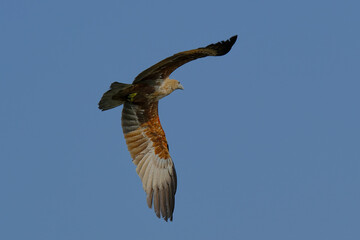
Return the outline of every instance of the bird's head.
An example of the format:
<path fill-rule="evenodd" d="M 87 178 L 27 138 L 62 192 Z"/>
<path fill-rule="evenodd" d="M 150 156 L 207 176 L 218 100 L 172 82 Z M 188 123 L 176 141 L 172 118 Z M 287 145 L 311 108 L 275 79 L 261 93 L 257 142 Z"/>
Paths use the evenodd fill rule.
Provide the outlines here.
<path fill-rule="evenodd" d="M 171 83 L 171 88 L 172 86 L 173 91 L 178 89 L 183 90 L 184 90 L 184 88 L 180 83 L 178 80 L 173 79 L 169 79 Z"/>
<path fill-rule="evenodd" d="M 180 84 L 180 82 L 174 79 L 170 79 L 168 78 L 164 80 L 159 89 L 158 96 L 160 97 L 159 99 L 164 97 L 168 95 L 174 91 L 178 89 L 182 89 L 183 91 L 184 87 Z"/>
<path fill-rule="evenodd" d="M 178 80 L 172 79 L 167 78 L 163 83 L 162 86 L 166 93 L 166 95 L 167 95 L 176 90 L 179 89 L 183 90 L 184 88 L 180 83 Z"/>

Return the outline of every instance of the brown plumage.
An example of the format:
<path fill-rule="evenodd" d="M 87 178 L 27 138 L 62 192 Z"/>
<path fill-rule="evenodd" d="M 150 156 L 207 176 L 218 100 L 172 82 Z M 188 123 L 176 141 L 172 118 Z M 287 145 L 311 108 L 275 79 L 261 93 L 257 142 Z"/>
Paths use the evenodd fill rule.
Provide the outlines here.
<path fill-rule="evenodd" d="M 158 101 L 172 92 L 177 89 L 183 89 L 182 85 L 176 80 L 168 78 L 173 71 L 184 64 L 196 59 L 208 56 L 222 56 L 229 52 L 238 37 L 234 36 L 228 40 L 209 45 L 205 47 L 178 53 L 161 61 L 140 73 L 135 79 L 132 84 L 127 84 L 115 82 L 110 86 L 110 90 L 105 93 L 99 103 L 99 108 L 104 111 L 124 104 L 122 115 L 122 127 L 128 148 L 134 163 L 137 167 L 136 170 L 143 184 L 143 187 L 147 195 L 147 203 L 150 209 L 153 205 L 157 217 L 172 221 L 175 202 L 175 196 L 177 185 L 177 180 L 176 173 L 173 162 L 170 156 L 167 141 L 158 116 Z"/>

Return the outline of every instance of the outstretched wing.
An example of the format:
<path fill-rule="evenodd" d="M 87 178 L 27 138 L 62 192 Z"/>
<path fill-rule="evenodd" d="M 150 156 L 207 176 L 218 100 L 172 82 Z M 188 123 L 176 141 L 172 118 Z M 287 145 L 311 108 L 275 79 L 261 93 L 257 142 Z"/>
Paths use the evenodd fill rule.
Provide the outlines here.
<path fill-rule="evenodd" d="M 136 170 L 142 181 L 144 189 L 147 195 L 147 203 L 150 209 L 154 204 L 154 210 L 158 218 L 162 217 L 167 221 L 169 218 L 172 222 L 175 200 L 175 196 L 177 184 L 177 178 L 173 162 L 169 154 L 167 142 L 165 135 L 160 123 L 158 115 L 158 102 L 147 103 L 142 105 L 125 102 L 122 114 L 122 126 L 127 145 L 134 163 L 137 166 Z"/>
<path fill-rule="evenodd" d="M 182 52 L 176 54 L 161 61 L 149 68 L 140 73 L 135 79 L 133 83 L 137 83 L 144 80 L 161 79 L 165 79 L 175 70 L 179 67 L 191 61 L 196 59 L 201 58 L 208 56 L 221 56 L 227 54 L 231 49 L 237 38 L 237 34 L 228 40 L 209 45 L 205 47 L 200 48 Z"/>

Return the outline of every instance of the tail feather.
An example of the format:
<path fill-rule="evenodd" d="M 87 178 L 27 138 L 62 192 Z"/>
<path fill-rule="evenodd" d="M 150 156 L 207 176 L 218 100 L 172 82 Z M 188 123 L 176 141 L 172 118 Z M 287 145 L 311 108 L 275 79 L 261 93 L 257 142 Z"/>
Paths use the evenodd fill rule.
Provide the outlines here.
<path fill-rule="evenodd" d="M 131 84 L 126 84 L 117 82 L 113 82 L 115 83 L 112 83 L 109 90 L 103 94 L 103 95 L 98 105 L 99 105 L 99 109 L 103 111 L 111 109 L 121 105 L 124 103 L 127 95 L 126 93 L 128 88 L 132 86 Z M 124 98 L 121 98 L 122 95 L 124 95 Z M 113 97 L 116 96 L 116 98 Z"/>

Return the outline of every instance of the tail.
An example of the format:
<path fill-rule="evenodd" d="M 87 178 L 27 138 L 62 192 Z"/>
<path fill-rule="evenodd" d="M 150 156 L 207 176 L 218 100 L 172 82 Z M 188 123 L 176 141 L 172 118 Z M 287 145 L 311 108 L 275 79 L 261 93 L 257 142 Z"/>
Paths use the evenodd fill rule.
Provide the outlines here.
<path fill-rule="evenodd" d="M 113 82 L 115 83 L 112 83 L 109 90 L 103 94 L 102 98 L 98 104 L 100 109 L 103 111 L 114 108 L 121 105 L 125 102 L 126 96 L 128 95 L 128 91 L 127 90 L 133 85 L 131 84 L 126 84 L 117 82 Z"/>

